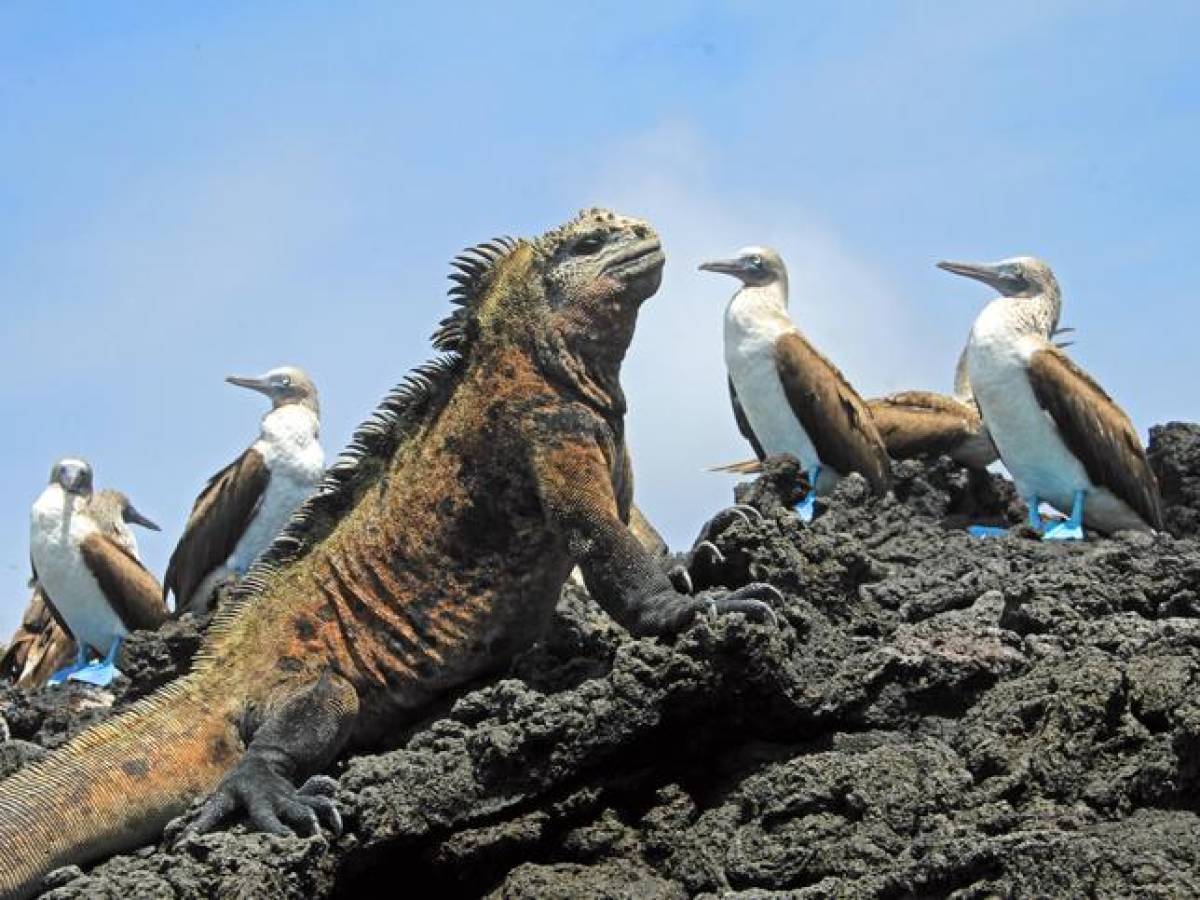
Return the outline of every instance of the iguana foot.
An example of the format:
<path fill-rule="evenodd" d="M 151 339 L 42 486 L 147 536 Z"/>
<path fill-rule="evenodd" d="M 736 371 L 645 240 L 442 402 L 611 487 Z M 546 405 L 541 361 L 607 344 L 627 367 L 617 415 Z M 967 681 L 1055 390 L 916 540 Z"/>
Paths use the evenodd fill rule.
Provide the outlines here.
<path fill-rule="evenodd" d="M 713 614 L 722 615 L 729 613 L 741 613 L 751 620 L 763 624 L 769 623 L 773 626 L 778 626 L 778 618 L 774 610 L 765 600 L 769 599 L 781 604 L 784 600 L 783 594 L 774 586 L 764 583 L 752 583 L 734 591 L 707 599 Z"/>
<path fill-rule="evenodd" d="M 184 835 L 203 834 L 217 829 L 237 812 L 245 812 L 252 829 L 283 836 L 311 836 L 319 834 L 322 824 L 335 835 L 341 835 L 342 821 L 332 797 L 337 783 L 327 776 L 313 776 L 299 790 L 283 775 L 273 770 L 266 761 L 248 756 L 222 782 L 201 808 L 196 818 L 184 831 Z"/>
<path fill-rule="evenodd" d="M 736 522 L 740 521 L 749 524 L 762 521 L 763 517 L 759 510 L 746 504 L 736 504 L 717 512 L 703 527 L 693 546 L 693 555 L 704 543 L 711 543 L 712 539 Z"/>
<path fill-rule="evenodd" d="M 693 594 L 696 590 L 716 582 L 714 569 L 726 562 L 726 557 L 712 540 L 736 522 L 751 524 L 763 520 L 762 514 L 750 505 L 736 504 L 719 512 L 704 525 L 684 564 L 673 566 L 667 573 L 676 589 L 682 593 Z"/>

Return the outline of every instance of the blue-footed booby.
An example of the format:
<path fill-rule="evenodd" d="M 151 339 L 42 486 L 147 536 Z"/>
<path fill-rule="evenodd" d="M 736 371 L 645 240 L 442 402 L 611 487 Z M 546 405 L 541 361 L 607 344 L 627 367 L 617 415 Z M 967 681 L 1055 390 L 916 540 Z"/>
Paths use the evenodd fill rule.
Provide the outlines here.
<path fill-rule="evenodd" d="M 1030 523 L 1048 539 L 1083 539 L 1083 526 L 1105 534 L 1125 530 L 1151 531 L 1163 527 L 1159 489 L 1136 430 L 1127 416 L 1089 375 L 1052 342 L 1061 308 L 1061 292 L 1052 271 L 1044 262 L 1030 257 L 1018 257 L 995 263 L 940 262 L 942 270 L 978 280 L 999 292 L 976 319 L 967 348 L 967 371 L 986 427 L 1029 509 Z M 1046 528 L 1038 511 L 1042 501 L 1071 516 Z"/>
<path fill-rule="evenodd" d="M 984 425 L 971 387 L 967 361 L 969 343 L 963 347 L 956 364 L 953 395 L 918 390 L 901 392 L 867 401 L 890 456 L 895 459 L 927 458 L 945 455 L 968 469 L 983 470 L 999 459 L 999 454 Z M 1056 306 L 1051 337 L 1057 338 L 1075 330 L 1071 328 L 1058 328 L 1059 310 Z M 1072 345 L 1071 341 L 1056 341 L 1056 346 L 1064 349 Z"/>
<path fill-rule="evenodd" d="M 31 578 L 33 592 L 19 627 L 10 640 L 0 662 L 0 677 L 26 688 L 42 687 L 55 671 L 66 666 L 77 654 L 77 645 L 70 633 L 63 627 L 41 584 Z M 139 512 L 123 492 L 107 489 L 95 493 L 86 506 L 87 512 L 102 532 L 135 557 L 139 557 L 136 537 L 129 526 L 135 524 L 156 531 L 160 530 L 158 526 Z"/>
<path fill-rule="evenodd" d="M 268 547 L 298 507 L 315 491 L 324 476 L 324 454 L 319 441 L 319 404 L 316 386 L 303 370 L 289 366 L 271 370 L 261 377 L 228 376 L 226 382 L 265 394 L 273 405 L 261 421 L 259 438 L 235 460 L 211 478 L 195 502 L 183 534 L 170 559 L 164 581 L 164 590 L 175 595 L 176 613 L 206 611 L 214 589 L 222 581 L 243 576 L 262 551 Z"/>
<path fill-rule="evenodd" d="M 854 471 L 863 475 L 876 493 L 884 493 L 890 487 L 890 466 L 884 445 L 864 402 L 837 369 L 803 337 L 788 316 L 788 281 L 786 268 L 778 252 L 766 247 L 747 247 L 731 259 L 704 262 L 701 270 L 731 275 L 742 283 L 725 312 L 724 345 L 731 401 L 737 425 L 760 459 L 787 452 L 798 458 L 811 488 L 796 510 L 802 519 L 811 520 L 815 496 L 828 493 L 842 476 Z"/>
<path fill-rule="evenodd" d="M 131 630 L 156 627 L 167 618 L 158 583 L 127 548 L 92 514 L 93 476 L 91 467 L 83 460 L 67 457 L 54 465 L 49 485 L 36 500 L 31 511 L 30 551 L 33 574 L 60 625 L 71 634 L 77 645 L 77 662 L 53 674 L 50 684 L 69 679 L 105 686 L 118 674 L 114 664 L 122 640 Z M 88 647 L 104 656 L 103 661 L 87 663 Z"/>

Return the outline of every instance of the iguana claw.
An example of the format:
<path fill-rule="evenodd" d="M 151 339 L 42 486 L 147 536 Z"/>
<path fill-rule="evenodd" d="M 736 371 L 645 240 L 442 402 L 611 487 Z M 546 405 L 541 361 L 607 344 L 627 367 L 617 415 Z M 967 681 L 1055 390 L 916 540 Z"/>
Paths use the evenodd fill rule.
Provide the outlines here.
<path fill-rule="evenodd" d="M 720 511 L 709 520 L 703 528 L 692 551 L 698 549 L 700 544 L 707 541 L 739 520 L 747 524 L 752 524 L 762 521 L 763 515 L 755 508 L 746 504 L 736 504 Z"/>
<path fill-rule="evenodd" d="M 778 603 L 784 602 L 784 596 L 777 588 L 765 583 L 752 583 L 732 592 L 710 599 L 711 609 L 715 614 L 740 613 L 752 620 L 763 624 L 769 623 L 773 626 L 778 627 L 778 618 L 775 612 L 765 599 L 771 599 Z"/>
<path fill-rule="evenodd" d="M 695 593 L 692 579 L 687 567 L 681 564 L 675 564 L 667 572 L 667 576 L 677 592 L 682 594 L 691 595 Z"/>
<path fill-rule="evenodd" d="M 227 776 L 201 808 L 195 820 L 185 828 L 183 835 L 202 834 L 215 830 L 240 809 L 244 811 L 253 829 L 282 836 L 298 835 L 307 837 L 319 834 L 322 824 L 335 835 L 340 835 L 342 828 L 341 817 L 331 796 L 336 789 L 336 782 L 326 776 L 313 776 L 298 791 L 285 776 L 275 771 L 264 761 L 249 756 Z"/>
<path fill-rule="evenodd" d="M 744 504 L 736 504 L 718 512 L 704 525 L 692 548 L 684 565 L 673 568 L 669 575 L 677 590 L 690 594 L 698 587 L 704 587 L 715 582 L 713 567 L 723 565 L 727 558 L 714 542 L 714 538 L 735 523 L 740 522 L 750 525 L 763 520 L 762 514 L 754 507 Z"/>

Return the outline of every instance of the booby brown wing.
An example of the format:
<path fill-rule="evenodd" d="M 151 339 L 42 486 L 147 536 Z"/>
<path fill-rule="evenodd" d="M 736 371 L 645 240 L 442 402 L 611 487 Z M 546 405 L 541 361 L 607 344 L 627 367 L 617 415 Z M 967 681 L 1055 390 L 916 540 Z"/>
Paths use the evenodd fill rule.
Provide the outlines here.
<path fill-rule="evenodd" d="M 20 625 L 0 660 L 0 678 L 14 682 L 23 687 L 40 687 L 54 671 L 66 664 L 75 655 L 75 645 L 70 633 L 66 630 L 40 584 L 35 583 L 33 593 L 27 606 Z"/>
<path fill-rule="evenodd" d="M 837 369 L 797 332 L 791 332 L 778 339 L 775 346 L 775 361 L 783 388 L 793 412 L 804 427 L 821 460 L 842 474 L 857 472 L 864 476 L 877 494 L 886 491 L 890 484 L 890 465 L 885 446 L 866 405 Z"/>
<path fill-rule="evenodd" d="M 751 445 L 755 452 L 758 459 L 763 460 L 766 456 L 761 444 L 754 433 L 742 407 L 732 380 L 728 379 L 728 386 L 732 408 L 739 431 Z"/>
<path fill-rule="evenodd" d="M 261 454 L 252 448 L 211 478 L 195 503 L 184 532 L 170 559 L 164 581 L 164 590 L 175 594 L 177 609 L 189 602 L 193 593 L 206 576 L 228 559 L 260 503 L 269 481 L 269 471 Z"/>
<path fill-rule="evenodd" d="M 99 585 L 102 592 L 126 628 L 130 630 L 156 628 L 165 621 L 167 614 L 161 587 L 135 556 L 107 535 L 95 533 L 84 538 L 79 547 L 83 561 Z"/>
<path fill-rule="evenodd" d="M 31 600 L 31 608 L 34 601 L 40 596 L 46 610 L 58 626 L 70 636 L 70 630 L 66 622 L 57 609 L 52 599 L 42 586 L 31 557 L 30 562 L 31 575 L 30 584 L 35 590 L 34 596 Z M 32 611 L 27 609 L 27 614 Z"/>
<path fill-rule="evenodd" d="M 6 680 L 14 682 L 19 678 L 24 668 L 31 649 L 39 636 L 54 623 L 44 598 L 44 593 L 40 586 L 35 586 L 34 592 L 27 606 L 19 626 L 10 639 L 4 653 L 0 658 L 0 676 Z"/>
<path fill-rule="evenodd" d="M 1067 447 L 1083 466 L 1092 482 L 1106 488 L 1123 501 L 1154 529 L 1162 530 L 1162 507 L 1158 486 L 1135 428 L 1128 417 L 1096 382 L 1056 347 L 1048 347 L 1034 352 L 1028 366 L 1030 382 L 1038 402 L 1053 420 Z"/>
<path fill-rule="evenodd" d="M 949 455 L 966 441 L 980 434 L 982 427 L 980 416 L 973 406 L 946 395 L 922 391 L 908 391 L 866 402 L 889 455 L 897 459 L 905 459 Z"/>

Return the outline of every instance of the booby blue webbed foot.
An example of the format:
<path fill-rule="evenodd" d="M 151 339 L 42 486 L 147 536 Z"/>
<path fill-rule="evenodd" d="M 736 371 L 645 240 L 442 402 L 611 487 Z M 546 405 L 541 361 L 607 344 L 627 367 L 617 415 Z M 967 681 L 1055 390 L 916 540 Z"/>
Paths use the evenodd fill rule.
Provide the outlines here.
<path fill-rule="evenodd" d="M 988 538 L 1004 537 L 1009 533 L 1007 528 L 992 526 L 978 525 L 968 526 L 968 533 L 974 537 L 983 539 Z"/>
<path fill-rule="evenodd" d="M 102 661 L 95 661 L 79 669 L 74 671 L 68 676 L 68 680 L 90 684 L 99 687 L 108 687 L 117 676 L 122 674 L 112 662 Z"/>
<path fill-rule="evenodd" d="M 67 680 L 74 674 L 86 668 L 88 664 L 86 651 L 81 643 L 77 650 L 77 656 L 74 663 L 59 670 L 53 673 L 48 680 L 47 684 L 56 686 L 60 685 Z"/>
<path fill-rule="evenodd" d="M 91 684 L 100 687 L 107 687 L 117 676 L 122 674 L 116 667 L 116 660 L 122 641 L 122 637 L 114 637 L 107 656 L 102 660 L 96 661 L 77 669 L 68 676 L 69 680 Z"/>
<path fill-rule="evenodd" d="M 815 512 L 815 502 L 817 494 L 817 485 L 822 466 L 815 466 L 806 473 L 806 479 L 809 486 L 808 492 L 804 498 L 795 505 L 794 510 L 801 520 L 807 523 L 812 522 Z"/>
<path fill-rule="evenodd" d="M 1072 512 L 1070 518 L 1047 528 L 1043 534 L 1043 540 L 1074 540 L 1083 541 L 1085 537 L 1082 525 L 1085 491 L 1077 491 L 1074 498 Z"/>
<path fill-rule="evenodd" d="M 1043 535 L 1043 540 L 1077 540 L 1081 541 L 1085 539 L 1085 535 L 1081 526 L 1075 525 L 1069 520 L 1067 520 L 1056 524 L 1047 529 Z"/>
<path fill-rule="evenodd" d="M 1036 495 L 1027 499 L 1028 516 L 1029 526 L 1040 533 L 1044 531 L 1045 527 L 1040 512 L 1041 501 Z"/>

